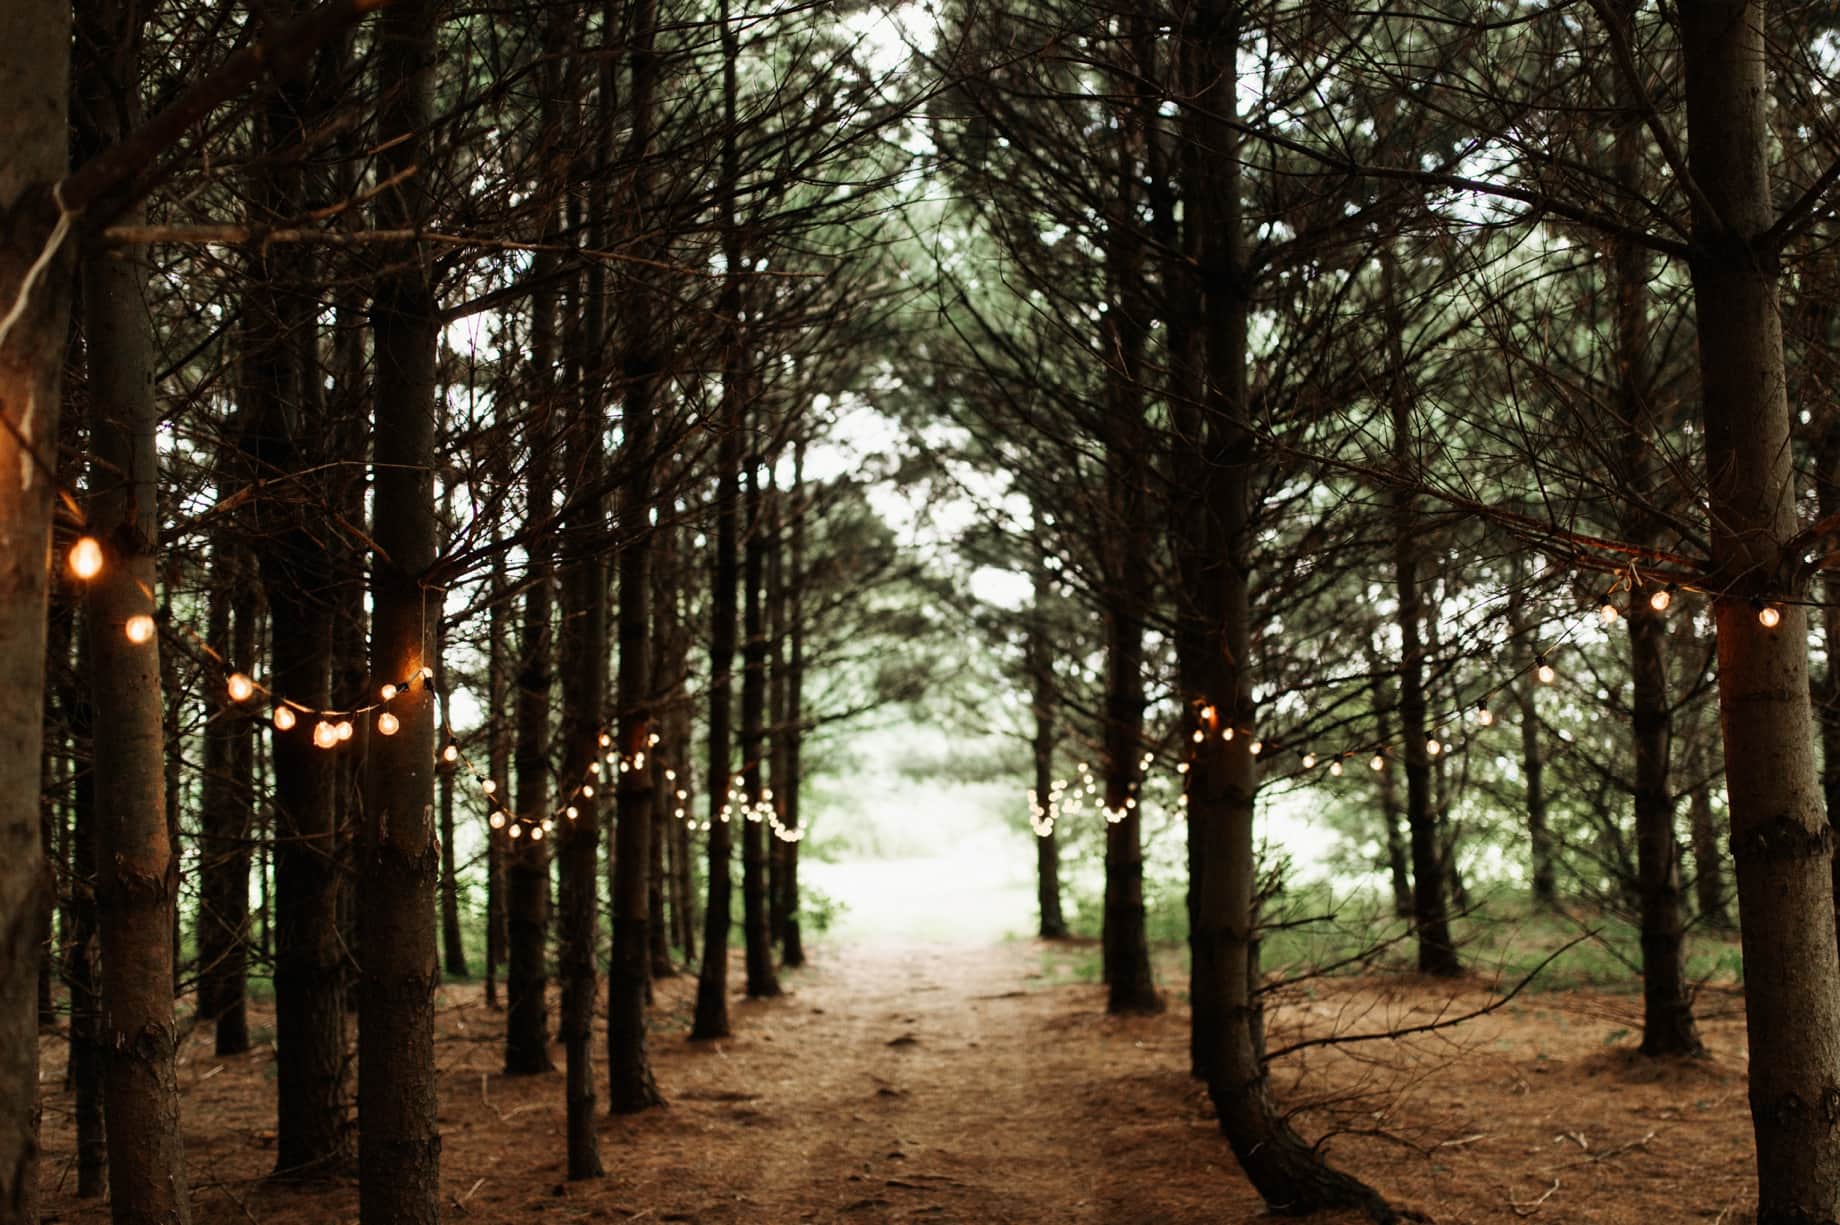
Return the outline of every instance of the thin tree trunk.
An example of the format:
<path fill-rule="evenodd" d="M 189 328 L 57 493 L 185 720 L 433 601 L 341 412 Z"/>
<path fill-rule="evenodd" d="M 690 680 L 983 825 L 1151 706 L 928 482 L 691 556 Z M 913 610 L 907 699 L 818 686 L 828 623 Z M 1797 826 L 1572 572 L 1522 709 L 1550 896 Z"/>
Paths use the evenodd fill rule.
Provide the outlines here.
<path fill-rule="evenodd" d="M 682 580 L 677 570 L 674 529 L 662 526 L 654 531 L 651 585 L 648 601 L 653 611 L 651 687 L 655 697 L 654 720 L 661 742 L 647 755 L 653 793 L 647 888 L 649 967 L 652 979 L 674 976 L 677 972 L 671 956 L 672 936 L 678 920 L 667 908 L 668 856 L 677 785 L 675 763 L 686 746 L 671 738 L 668 711 L 678 697 L 678 679 L 682 673 L 679 616 L 675 601 L 676 585 Z M 661 463 L 653 483 L 660 489 L 668 488 L 672 479 Z"/>
<path fill-rule="evenodd" d="M 365 808 L 358 841 L 360 997 L 359 1086 L 359 1216 L 364 1225 L 432 1225 L 440 1216 L 440 1155 L 433 1042 L 434 997 L 439 978 L 434 917 L 440 862 L 433 821 L 436 720 L 433 625 L 440 619 L 444 593 L 425 584 L 439 544 L 433 494 L 437 346 L 440 327 L 426 247 L 409 241 L 384 250 L 372 310 L 374 352 L 373 521 L 371 673 L 375 684 L 394 683 L 400 690 L 387 706 L 398 722 L 396 733 L 370 737 Z M 432 185 L 441 177 L 429 169 L 436 0 L 400 0 L 383 12 L 377 34 L 379 174 L 402 178 L 377 200 L 377 225 L 384 229 L 419 229 L 428 223 Z"/>
<path fill-rule="evenodd" d="M 802 431 L 794 445 L 790 527 L 786 616 L 788 633 L 785 717 L 783 726 L 785 777 L 774 782 L 781 792 L 782 822 L 792 834 L 785 843 L 782 870 L 784 918 L 779 932 L 783 964 L 788 967 L 804 966 L 806 959 L 802 938 L 799 860 L 802 841 L 800 804 L 802 795 L 803 701 L 805 661 L 804 653 L 805 521 L 807 509 L 804 478 L 806 441 Z"/>
<path fill-rule="evenodd" d="M 103 544 L 105 567 L 89 587 L 87 627 L 95 724 L 92 759 L 95 774 L 97 894 L 101 942 L 103 1085 L 108 1130 L 111 1213 L 116 1221 L 186 1222 L 190 1212 L 180 1128 L 173 1009 L 174 950 L 171 936 L 179 871 L 165 809 L 165 737 L 159 642 L 153 628 L 158 475 L 151 319 L 144 295 L 148 275 L 133 252 L 97 252 L 84 260 L 82 285 L 91 423 L 90 529 Z M 105 148 L 139 123 L 141 15 L 136 6 L 94 0 L 77 6 L 81 88 L 76 126 L 89 150 Z"/>
<path fill-rule="evenodd" d="M 89 655 L 87 645 L 78 645 L 77 683 L 69 708 L 71 739 L 83 759 L 72 782 L 73 830 L 70 849 L 70 904 L 65 976 L 69 991 L 70 1028 L 68 1072 L 74 1097 L 78 1191 L 79 1198 L 100 1197 L 106 1190 L 107 1154 L 102 1087 L 102 1016 L 96 887 L 95 805 Z"/>
<path fill-rule="evenodd" d="M 745 519 L 747 523 L 743 581 L 744 665 L 741 701 L 740 751 L 742 760 L 744 821 L 743 828 L 743 923 L 747 995 L 753 999 L 779 995 L 766 902 L 766 864 L 769 830 L 762 816 L 767 654 L 763 602 L 768 530 L 759 471 L 767 460 L 757 448 L 764 434 L 757 406 L 750 425 L 745 478 Z"/>
<path fill-rule="evenodd" d="M 1377 784 L 1395 916 L 1410 919 L 1414 913 L 1414 893 L 1406 843 L 1400 828 L 1401 813 L 1395 773 L 1390 769 L 1384 768 L 1378 772 Z M 1375 652 L 1376 676 L 1372 687 L 1376 734 L 1381 745 L 1392 744 L 1391 702 L 1379 672 L 1380 656 Z"/>
<path fill-rule="evenodd" d="M 201 887 L 197 926 L 199 969 L 198 1004 L 200 1015 L 213 1021 L 216 1055 L 237 1055 L 250 1048 L 246 1006 L 246 972 L 249 924 L 250 818 L 253 801 L 251 714 L 220 689 L 212 700 L 215 711 L 204 732 L 204 776 L 200 812 Z M 247 675 L 253 669 L 256 609 L 253 580 L 236 541 L 224 532 L 214 545 L 212 565 L 215 581 L 208 628 L 230 671 Z"/>
<path fill-rule="evenodd" d="M 498 795 L 509 794 L 511 749 L 510 715 L 508 707 L 510 606 L 502 551 L 497 551 L 492 561 L 492 591 L 496 594 L 489 613 L 487 758 L 489 776 Z M 490 1008 L 499 1006 L 497 971 L 505 964 L 507 944 L 506 864 L 509 850 L 504 829 L 488 822 L 485 1001 Z"/>
<path fill-rule="evenodd" d="M 1057 689 L 1053 672 L 1054 646 L 1048 629 L 1052 599 L 1051 577 L 1041 557 L 1033 565 L 1033 599 L 1027 653 L 1029 675 L 1032 689 L 1034 787 L 1031 798 L 1039 821 L 1046 821 L 1052 796 L 1053 763 L 1056 734 Z M 1050 823 L 1036 834 L 1039 936 L 1044 939 L 1063 939 L 1069 932 L 1062 913 L 1060 893 L 1058 832 Z"/>
<path fill-rule="evenodd" d="M 1765 6 L 1758 0 L 1687 0 L 1679 9 L 1692 176 L 1696 187 L 1691 268 L 1698 328 L 1708 466 L 1714 600 L 1720 701 L 1744 954 L 1750 1083 L 1759 1186 L 1758 1225 L 1801 1225 L 1840 1216 L 1840 1131 L 1833 1126 L 1834 1086 L 1840 1085 L 1840 976 L 1831 870 L 1834 836 L 1821 804 L 1808 676 L 1806 613 L 1798 603 L 1785 603 L 1776 628 L 1763 626 L 1751 601 L 1799 595 L 1778 585 L 1800 565 L 1775 253 L 1764 237 L 1774 220 L 1767 165 L 1771 145 L 1765 121 Z"/>
<path fill-rule="evenodd" d="M 718 421 L 715 562 L 711 601 L 711 645 L 708 728 L 708 898 L 692 1039 L 716 1039 L 728 1036 L 727 971 L 731 892 L 732 730 L 731 721 L 734 657 L 736 653 L 741 445 L 748 371 L 741 314 L 741 233 L 734 214 L 739 187 L 738 118 L 737 114 L 739 34 L 732 21 L 729 0 L 720 0 L 719 15 L 723 53 L 723 129 L 719 192 L 725 273 L 716 313 L 722 332 L 722 402 Z"/>
<path fill-rule="evenodd" d="M 456 769 L 451 768 L 437 769 L 439 792 L 439 833 L 441 853 L 440 898 L 443 961 L 445 972 L 450 976 L 463 979 L 469 974 L 462 935 L 455 844 L 455 812 Z M 451 730 L 444 722 L 451 692 L 448 676 L 445 621 L 436 630 L 436 688 L 441 697 L 439 709 L 442 717 L 441 737 L 443 741 L 451 737 Z"/>

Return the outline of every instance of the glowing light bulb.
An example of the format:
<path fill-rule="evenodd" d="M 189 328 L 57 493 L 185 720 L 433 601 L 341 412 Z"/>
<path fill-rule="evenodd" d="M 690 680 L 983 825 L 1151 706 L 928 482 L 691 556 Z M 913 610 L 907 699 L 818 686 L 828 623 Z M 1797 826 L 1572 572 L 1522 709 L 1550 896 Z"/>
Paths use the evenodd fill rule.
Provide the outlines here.
<path fill-rule="evenodd" d="M 1205 738 L 1205 734 L 1202 730 L 1198 729 L 1192 733 L 1192 740 L 1196 743 L 1201 743 Z"/>
<path fill-rule="evenodd" d="M 1489 707 L 1485 704 L 1479 703 L 1477 708 L 1476 717 L 1478 724 L 1485 727 L 1492 725 L 1494 717 Z"/>
<path fill-rule="evenodd" d="M 415 678 L 424 681 L 431 681 L 434 676 L 434 672 L 431 666 L 425 665 L 418 670 Z"/>
<path fill-rule="evenodd" d="M 239 703 L 247 701 L 254 695 L 254 684 L 250 677 L 240 672 L 234 672 L 227 678 L 226 687 L 231 700 Z"/>
<path fill-rule="evenodd" d="M 1443 746 L 1439 740 L 1434 737 L 1427 739 L 1426 746 L 1427 755 L 1436 756 L 1440 754 Z"/>
<path fill-rule="evenodd" d="M 1664 612 L 1671 606 L 1672 598 L 1672 587 L 1654 591 L 1649 598 L 1649 605 L 1655 612 Z"/>
<path fill-rule="evenodd" d="M 568 819 L 573 820 L 579 818 L 579 810 L 577 806 L 571 805 L 565 809 L 565 814 Z"/>
<path fill-rule="evenodd" d="M 1330 763 L 1329 772 L 1332 776 L 1337 777 L 1342 776 L 1344 769 L 1342 761 L 1338 759 Z"/>
<path fill-rule="evenodd" d="M 1306 751 L 1303 755 L 1302 760 L 1302 764 L 1305 769 L 1311 769 L 1315 767 L 1317 759 L 1314 753 Z"/>
<path fill-rule="evenodd" d="M 1250 744 L 1250 751 L 1253 756 L 1259 756 L 1263 749 L 1263 744 L 1262 740 L 1256 739 Z"/>
<path fill-rule="evenodd" d="M 68 563 L 71 573 L 77 578 L 84 581 L 92 580 L 100 574 L 104 565 L 104 554 L 99 541 L 90 536 L 83 536 L 74 542 L 68 554 Z"/>
<path fill-rule="evenodd" d="M 487 778 L 481 782 L 481 788 L 484 794 L 489 796 L 495 794 L 497 790 L 497 783 L 495 779 Z"/>
<path fill-rule="evenodd" d="M 507 832 L 509 837 L 513 839 L 517 839 L 521 837 L 523 832 L 521 825 L 514 823 L 509 826 Z"/>
<path fill-rule="evenodd" d="M 505 816 L 503 812 L 495 809 L 489 816 L 489 824 L 492 829 L 496 830 L 504 828 L 505 824 Z"/>
<path fill-rule="evenodd" d="M 1599 607 L 1599 614 L 1601 621 L 1605 624 L 1610 624 L 1617 620 L 1619 613 L 1615 605 L 1606 599 Z"/>
<path fill-rule="evenodd" d="M 396 715 L 385 711 L 377 720 L 377 731 L 384 736 L 393 736 L 400 728 L 400 722 Z"/>
<path fill-rule="evenodd" d="M 604 748 L 610 746 L 612 742 L 610 734 L 606 733 L 602 733 L 599 737 L 599 745 Z"/>
<path fill-rule="evenodd" d="M 1780 624 L 1782 617 L 1781 610 L 1773 605 L 1764 605 L 1758 612 L 1758 619 L 1763 628 L 1774 629 Z"/>
<path fill-rule="evenodd" d="M 599 775 L 601 771 L 601 762 L 597 759 L 589 763 L 589 772 L 594 775 Z"/>
<path fill-rule="evenodd" d="M 450 741 L 444 748 L 442 752 L 442 757 L 444 761 L 450 764 L 456 762 L 459 756 L 459 752 L 457 744 Z"/>
<path fill-rule="evenodd" d="M 387 702 L 393 699 L 398 692 L 397 687 L 393 684 L 386 684 L 381 687 L 380 694 L 383 701 Z"/>
<path fill-rule="evenodd" d="M 581 794 L 586 798 L 594 798 L 595 790 L 592 784 L 584 784 L 581 789 Z"/>
<path fill-rule="evenodd" d="M 1536 677 L 1542 684 L 1552 684 L 1556 679 L 1556 670 L 1542 658 L 1537 661 L 1536 670 Z"/>
<path fill-rule="evenodd" d="M 339 741 L 337 728 L 329 722 L 322 720 L 317 722 L 313 730 L 313 742 L 316 747 L 327 750 L 334 748 Z"/>
<path fill-rule="evenodd" d="M 647 742 L 648 747 L 654 747 L 659 743 L 661 738 L 659 734 L 654 732 L 649 734 Z"/>
<path fill-rule="evenodd" d="M 297 717 L 295 713 L 290 707 L 284 705 L 275 707 L 272 717 L 273 726 L 280 731 L 285 732 L 294 728 L 297 723 Z"/>
<path fill-rule="evenodd" d="M 555 826 L 552 818 L 545 818 L 533 833 L 533 837 L 539 832 L 552 832 Z"/>
<path fill-rule="evenodd" d="M 1376 753 L 1371 759 L 1369 764 L 1372 769 L 1377 772 L 1383 770 L 1385 766 L 1385 759 L 1382 754 Z"/>
<path fill-rule="evenodd" d="M 342 742 L 350 740 L 355 732 L 352 723 L 347 720 L 342 720 L 335 726 L 335 732 L 338 740 Z"/>
<path fill-rule="evenodd" d="M 143 613 L 130 616 L 125 623 L 124 630 L 127 640 L 134 645 L 144 645 L 153 639 L 155 631 L 155 624 L 151 616 Z"/>

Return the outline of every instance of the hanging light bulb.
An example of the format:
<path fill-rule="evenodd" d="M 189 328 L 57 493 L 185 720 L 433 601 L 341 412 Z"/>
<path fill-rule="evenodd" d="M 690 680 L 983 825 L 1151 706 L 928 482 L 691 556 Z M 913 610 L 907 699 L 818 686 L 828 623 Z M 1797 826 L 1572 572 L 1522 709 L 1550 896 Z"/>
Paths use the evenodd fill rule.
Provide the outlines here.
<path fill-rule="evenodd" d="M 1343 763 L 1339 757 L 1330 764 L 1329 773 L 1335 777 L 1341 777 L 1344 772 Z"/>
<path fill-rule="evenodd" d="M 1649 596 L 1649 605 L 1655 612 L 1665 612 L 1671 605 L 1675 588 L 1671 583 L 1668 587 L 1656 590 Z"/>
<path fill-rule="evenodd" d="M 313 742 L 316 747 L 326 750 L 334 748 L 340 740 L 337 729 L 332 723 L 320 719 L 316 724 L 313 730 Z"/>
<path fill-rule="evenodd" d="M 1427 738 L 1426 747 L 1427 754 L 1434 757 L 1440 754 L 1443 747 L 1440 741 L 1435 737 Z"/>
<path fill-rule="evenodd" d="M 1556 678 L 1556 672 L 1543 656 L 1536 658 L 1536 677 L 1542 684 L 1552 684 Z"/>
<path fill-rule="evenodd" d="M 247 701 L 254 695 L 254 684 L 252 679 L 242 672 L 232 672 L 227 679 L 226 684 L 228 693 L 232 701 L 239 703 Z"/>
<path fill-rule="evenodd" d="M 1764 604 L 1757 613 L 1759 623 L 1766 629 L 1774 629 L 1779 625 L 1782 619 L 1781 609 L 1772 604 Z"/>
<path fill-rule="evenodd" d="M 336 726 L 335 730 L 338 740 L 342 742 L 350 740 L 354 733 L 353 724 L 348 720 L 341 720 Z"/>
<path fill-rule="evenodd" d="M 1263 751 L 1263 741 L 1255 738 L 1250 745 L 1250 753 L 1256 757 Z"/>
<path fill-rule="evenodd" d="M 612 741 L 610 734 L 602 732 L 599 737 L 599 745 L 604 748 L 610 746 Z"/>
<path fill-rule="evenodd" d="M 601 771 L 601 762 L 597 759 L 590 762 L 588 768 L 590 773 L 598 776 Z"/>
<path fill-rule="evenodd" d="M 297 721 L 297 717 L 293 709 L 285 705 L 278 705 L 274 710 L 272 716 L 273 726 L 279 731 L 285 732 L 295 728 Z"/>
<path fill-rule="evenodd" d="M 456 742 L 450 740 L 443 749 L 442 753 L 442 757 L 444 761 L 450 764 L 456 762 L 459 756 L 459 750 Z"/>
<path fill-rule="evenodd" d="M 377 721 L 377 731 L 384 736 L 393 736 L 400 728 L 400 721 L 394 714 L 386 711 L 380 715 Z"/>
<path fill-rule="evenodd" d="M 565 810 L 566 817 L 570 820 L 576 820 L 579 816 L 579 811 L 578 807 L 574 805 L 570 805 Z"/>
<path fill-rule="evenodd" d="M 595 790 L 592 784 L 584 784 L 581 789 L 581 794 L 586 798 L 594 798 Z"/>
<path fill-rule="evenodd" d="M 554 832 L 555 824 L 552 818 L 545 818 L 533 833 L 533 837 L 539 832 Z"/>
<path fill-rule="evenodd" d="M 1479 702 L 1477 706 L 1476 720 L 1479 725 L 1486 727 L 1492 725 L 1494 717 L 1492 712 L 1485 702 Z"/>
<path fill-rule="evenodd" d="M 507 832 L 509 837 L 516 840 L 522 836 L 522 826 L 516 822 L 509 825 Z"/>
<path fill-rule="evenodd" d="M 495 809 L 489 816 L 489 824 L 492 829 L 497 830 L 504 828 L 505 824 L 505 816 L 503 812 Z"/>
<path fill-rule="evenodd" d="M 1302 764 L 1305 769 L 1311 769 L 1315 767 L 1317 759 L 1314 753 L 1306 750 L 1302 757 Z"/>
<path fill-rule="evenodd" d="M 487 778 L 481 782 L 481 788 L 484 794 L 490 796 L 495 794 L 497 790 L 497 783 L 495 779 Z"/>
<path fill-rule="evenodd" d="M 144 645 L 153 639 L 155 631 L 155 623 L 150 615 L 142 613 L 130 616 L 124 624 L 125 636 L 130 643 L 136 645 Z"/>
<path fill-rule="evenodd" d="M 104 567 L 104 555 L 100 542 L 93 537 L 85 535 L 74 542 L 68 554 L 68 565 L 71 572 L 78 580 L 88 581 L 97 577 Z"/>
<path fill-rule="evenodd" d="M 1616 621 L 1619 615 L 1617 607 L 1606 597 L 1599 607 L 1599 616 L 1602 622 L 1607 625 Z"/>
<path fill-rule="evenodd" d="M 1369 764 L 1372 769 L 1377 772 L 1382 771 L 1385 766 L 1385 759 L 1382 753 L 1375 753 L 1371 759 Z"/>

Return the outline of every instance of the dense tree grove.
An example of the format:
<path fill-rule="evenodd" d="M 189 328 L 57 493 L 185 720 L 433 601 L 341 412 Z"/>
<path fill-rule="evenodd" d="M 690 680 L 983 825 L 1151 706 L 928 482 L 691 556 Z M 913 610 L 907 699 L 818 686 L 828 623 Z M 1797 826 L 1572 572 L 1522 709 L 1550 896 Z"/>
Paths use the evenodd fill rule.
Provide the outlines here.
<path fill-rule="evenodd" d="M 1287 0 L 957 0 L 941 5 L 522 0 L 485 10 L 431 0 L 290 0 L 245 8 L 174 0 L 10 0 L 0 24 L 0 789 L 16 800 L 0 818 L 0 1224 L 39 1219 L 41 1051 L 67 1044 L 77 1196 L 105 1194 L 116 1221 L 190 1220 L 180 1052 L 197 1026 L 227 1058 L 273 1038 L 273 1175 L 308 1187 L 356 1175 L 364 1222 L 434 1221 L 445 1214 L 435 1003 L 443 981 L 483 977 L 494 1063 L 515 1078 L 560 1074 L 567 1179 L 599 1179 L 626 1158 L 600 1144 L 606 1113 L 642 1116 L 672 1098 L 658 1043 L 728 1041 L 814 957 L 799 858 L 839 736 L 879 712 L 994 730 L 1015 746 L 997 768 L 1032 830 L 1039 936 L 1097 935 L 1108 1010 L 1140 1018 L 1186 1008 L 1191 1072 L 1249 1183 L 1277 1210 L 1407 1214 L 1332 1159 L 1272 1073 L 1266 1006 L 1293 968 L 1269 964 L 1272 933 L 1361 918 L 1293 913 L 1273 812 L 1332 833 L 1349 907 L 1372 906 L 1364 966 L 1393 951 L 1440 985 L 1474 971 L 1464 933 L 1498 901 L 1632 929 L 1644 1058 L 1703 1056 L 1688 939 L 1737 928 L 1761 1225 L 1840 1218 L 1840 868 L 1839 411 L 1835 409 L 1836 52 L 1826 10 L 1746 0 L 1341 8 Z M 662 1015 L 656 983 L 694 973 L 694 1013 Z M 1187 982 L 1159 981 L 1161 945 L 1186 939 Z"/>

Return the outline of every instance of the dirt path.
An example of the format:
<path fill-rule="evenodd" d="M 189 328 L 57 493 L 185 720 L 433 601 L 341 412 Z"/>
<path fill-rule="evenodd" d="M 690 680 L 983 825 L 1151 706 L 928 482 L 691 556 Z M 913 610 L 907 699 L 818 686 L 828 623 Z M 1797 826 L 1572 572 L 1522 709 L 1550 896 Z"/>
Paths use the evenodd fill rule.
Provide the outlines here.
<path fill-rule="evenodd" d="M 475 984 L 443 988 L 438 1033 L 445 1217 L 450 1222 L 551 1221 L 1101 1223 L 1243 1223 L 1272 1220 L 1232 1162 L 1202 1089 L 1186 1075 L 1186 1016 L 1174 987 L 1171 1012 L 1159 1017 L 1107 1018 L 1102 988 L 1071 980 L 1071 965 L 1097 951 L 1021 940 L 985 948 L 941 945 L 821 947 L 813 967 L 786 975 L 781 998 L 732 1004 L 733 1039 L 705 1045 L 685 1041 L 695 983 L 687 974 L 659 983 L 651 1051 L 669 1108 L 601 1122 L 604 1180 L 565 1181 L 560 1073 L 511 1079 L 502 1075 L 502 1014 L 485 1009 Z M 1702 995 L 1703 1028 L 1716 1058 L 1689 1064 L 1650 1064 L 1629 1052 L 1632 996 L 1582 992 L 1531 995 L 1459 1032 L 1329 1051 L 1279 1065 L 1273 1084 L 1312 1137 L 1334 1129 L 1331 1156 L 1399 1201 L 1430 1211 L 1438 1221 L 1642 1225 L 1664 1220 L 1731 1222 L 1752 1196 L 1740 1018 L 1729 997 Z M 357 1219 L 351 1181 L 313 1190 L 267 1184 L 274 1153 L 272 1020 L 258 1009 L 252 1019 L 259 1046 L 247 1055 L 219 1061 L 200 1032 L 186 1044 L 180 1069 L 188 1160 L 200 1224 L 316 1225 Z M 1484 988 L 1378 976 L 1316 982 L 1297 992 L 1271 1022 L 1278 1039 L 1418 1022 L 1481 1002 Z M 106 1206 L 70 1196 L 73 1139 L 61 1040 L 47 1036 L 43 1044 L 45 1221 L 106 1221 Z M 1311 1218 L 1323 1225 L 1354 1225 L 1346 1214 Z"/>

